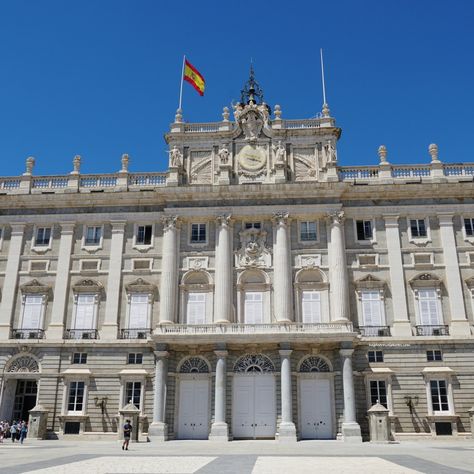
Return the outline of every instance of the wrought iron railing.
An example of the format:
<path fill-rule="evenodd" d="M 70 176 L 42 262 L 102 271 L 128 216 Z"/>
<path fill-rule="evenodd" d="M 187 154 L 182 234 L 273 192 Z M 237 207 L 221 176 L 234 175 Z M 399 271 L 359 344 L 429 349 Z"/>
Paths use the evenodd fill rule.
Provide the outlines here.
<path fill-rule="evenodd" d="M 25 328 L 27 329 L 24 328 L 20 329 L 12 329 L 12 338 L 15 339 L 43 339 L 44 337 L 44 331 L 43 329 L 39 329 L 31 328 L 33 329 Z"/>
<path fill-rule="evenodd" d="M 444 336 L 449 335 L 449 327 L 446 325 L 416 325 L 416 336 Z"/>
<path fill-rule="evenodd" d="M 66 329 L 65 334 L 65 339 L 97 339 L 98 337 L 98 333 L 97 329 Z"/>
<path fill-rule="evenodd" d="M 146 339 L 151 336 L 152 332 L 150 328 L 140 328 L 134 329 L 136 328 L 132 329 L 121 329 L 120 334 L 120 338 L 123 339 Z"/>
<path fill-rule="evenodd" d="M 359 328 L 361 336 L 368 337 L 386 337 L 391 336 L 390 330 L 390 326 L 360 326 Z"/>

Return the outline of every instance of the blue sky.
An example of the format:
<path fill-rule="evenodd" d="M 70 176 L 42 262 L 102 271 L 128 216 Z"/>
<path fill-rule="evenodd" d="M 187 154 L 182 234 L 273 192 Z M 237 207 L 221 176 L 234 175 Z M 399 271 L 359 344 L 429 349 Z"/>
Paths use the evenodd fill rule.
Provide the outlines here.
<path fill-rule="evenodd" d="M 328 99 L 332 114 L 343 131 L 339 146 L 339 161 L 341 165 L 377 164 L 377 147 L 385 143 L 392 163 L 428 163 L 428 144 L 438 143 L 442 162 L 474 161 L 471 143 L 474 105 L 474 4 L 471 0 L 323 1 L 242 1 L 236 2 L 132 0 L 0 0 L 0 175 L 11 176 L 23 173 L 25 160 L 30 154 L 36 157 L 35 175 L 69 173 L 75 153 L 83 156 L 82 173 L 118 171 L 121 153 L 129 153 L 131 171 L 162 171 L 168 165 L 164 137 L 177 107 L 183 52 L 207 79 L 206 96 L 200 97 L 188 84 L 184 84 L 184 118 L 188 121 L 220 121 L 223 106 L 239 98 L 239 92 L 248 75 L 249 61 L 253 58 L 256 74 L 270 105 L 280 104 L 285 118 L 309 118 L 321 110 L 319 47 L 324 48 Z"/>

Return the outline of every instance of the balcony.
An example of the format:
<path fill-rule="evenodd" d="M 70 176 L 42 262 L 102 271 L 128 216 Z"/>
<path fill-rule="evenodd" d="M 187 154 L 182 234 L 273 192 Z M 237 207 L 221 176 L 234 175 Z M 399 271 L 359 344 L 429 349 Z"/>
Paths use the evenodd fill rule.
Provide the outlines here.
<path fill-rule="evenodd" d="M 44 330 L 42 329 L 25 329 L 21 328 L 23 329 L 12 329 L 12 339 L 43 339 L 44 337 Z"/>
<path fill-rule="evenodd" d="M 445 336 L 449 335 L 449 329 L 447 325 L 416 325 L 416 336 Z"/>
<path fill-rule="evenodd" d="M 139 328 L 135 329 L 121 329 L 120 334 L 120 339 L 146 339 L 150 337 L 152 332 L 150 328 Z"/>
<path fill-rule="evenodd" d="M 97 329 L 66 329 L 65 334 L 65 339 L 85 340 L 90 339 L 98 339 L 98 333 Z"/>
<path fill-rule="evenodd" d="M 387 337 L 391 336 L 390 330 L 390 326 L 360 326 L 359 328 L 361 336 L 366 337 Z"/>

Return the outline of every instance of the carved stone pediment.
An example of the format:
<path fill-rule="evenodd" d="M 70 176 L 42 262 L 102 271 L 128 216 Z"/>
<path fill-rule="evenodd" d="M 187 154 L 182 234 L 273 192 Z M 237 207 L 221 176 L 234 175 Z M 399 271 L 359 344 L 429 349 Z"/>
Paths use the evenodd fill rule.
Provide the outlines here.
<path fill-rule="evenodd" d="M 129 293 L 140 293 L 149 294 L 155 296 L 157 292 L 157 286 L 141 278 L 139 278 L 134 281 L 124 286 L 128 294 Z"/>
<path fill-rule="evenodd" d="M 80 293 L 101 294 L 104 292 L 104 287 L 100 282 L 90 279 L 82 279 L 72 287 L 74 293 Z"/>
<path fill-rule="evenodd" d="M 433 288 L 440 289 L 442 282 L 436 275 L 429 273 L 424 273 L 418 275 L 409 282 L 412 287 L 416 289 L 417 288 Z"/>
<path fill-rule="evenodd" d="M 245 139 L 251 142 L 255 142 L 260 136 L 264 127 L 268 129 L 269 113 L 268 108 L 266 104 L 260 104 L 250 103 L 242 107 L 242 104 L 237 104 L 234 108 L 234 117 L 238 126 L 245 136 Z"/>
<path fill-rule="evenodd" d="M 241 246 L 236 255 L 236 266 L 241 267 L 271 267 L 271 253 L 266 244 L 266 239 L 267 233 L 259 229 L 247 229 L 240 232 L 240 236 Z"/>
<path fill-rule="evenodd" d="M 52 290 L 51 286 L 40 283 L 38 280 L 34 279 L 24 284 L 20 287 L 22 294 L 36 294 L 49 296 L 52 294 Z"/>
<path fill-rule="evenodd" d="M 384 281 L 377 278 L 370 274 L 358 280 L 354 283 L 356 288 L 359 290 L 360 289 L 382 289 L 386 286 Z"/>

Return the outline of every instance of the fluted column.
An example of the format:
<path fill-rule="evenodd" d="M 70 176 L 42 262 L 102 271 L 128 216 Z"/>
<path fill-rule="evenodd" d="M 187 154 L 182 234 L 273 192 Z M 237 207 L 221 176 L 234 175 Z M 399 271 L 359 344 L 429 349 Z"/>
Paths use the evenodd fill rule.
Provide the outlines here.
<path fill-rule="evenodd" d="M 226 421 L 226 385 L 227 381 L 226 368 L 226 358 L 229 353 L 225 350 L 216 350 L 215 354 L 217 358 L 215 377 L 215 408 L 214 421 L 211 427 L 211 431 L 209 437 L 210 440 L 217 441 L 229 441 L 228 429 L 228 425 Z"/>
<path fill-rule="evenodd" d="M 461 279 L 459 271 L 459 263 L 453 226 L 453 214 L 438 214 L 440 228 L 441 240 L 443 250 L 446 278 L 446 284 L 448 293 L 450 309 L 450 318 L 451 322 L 450 327 L 450 333 L 454 335 L 470 336 L 470 329 L 466 314 Z"/>
<path fill-rule="evenodd" d="M 111 221 L 112 230 L 109 269 L 107 280 L 105 317 L 100 333 L 102 339 L 116 339 L 118 336 L 118 325 L 120 305 L 120 301 L 122 274 L 122 263 L 123 257 L 124 237 L 126 221 Z"/>
<path fill-rule="evenodd" d="M 292 350 L 288 349 L 281 349 L 279 352 L 281 359 L 281 375 L 280 379 L 281 385 L 281 421 L 279 429 L 279 441 L 296 441 L 296 429 L 293 420 L 292 397 L 292 386 L 291 363 L 291 356 Z"/>
<path fill-rule="evenodd" d="M 273 293 L 274 297 L 274 312 L 276 321 L 280 323 L 285 323 L 293 321 L 292 288 L 292 267 L 290 253 L 290 230 L 288 213 L 276 213 L 273 217 L 274 229 L 273 227 L 274 271 L 274 289 Z"/>
<path fill-rule="evenodd" d="M 231 219 L 230 215 L 223 215 L 216 218 L 216 241 L 215 264 L 215 284 L 214 307 L 214 322 L 219 323 L 229 323 L 232 319 L 233 272 L 233 255 L 232 251 L 233 241 Z"/>
<path fill-rule="evenodd" d="M 19 223 L 15 224 L 11 224 L 11 235 L 10 239 L 8 257 L 2 291 L 2 299 L 0 309 L 0 340 L 5 340 L 9 338 L 11 326 L 13 321 L 15 306 L 16 294 L 18 283 L 18 274 L 20 267 L 20 260 L 22 249 L 25 225 L 24 223 Z"/>
<path fill-rule="evenodd" d="M 164 228 L 163 233 L 162 264 L 160 291 L 160 307 L 159 324 L 167 324 L 176 322 L 177 305 L 178 297 L 178 260 L 179 244 L 178 239 L 179 235 L 178 220 L 177 216 L 165 216 L 162 220 Z"/>
<path fill-rule="evenodd" d="M 47 329 L 46 335 L 47 339 L 63 339 L 65 314 L 67 306 L 71 261 L 71 253 L 73 244 L 74 230 L 75 224 L 72 222 L 64 222 L 60 224 L 61 228 L 61 233 L 58 258 L 56 279 L 55 281 L 51 321 Z"/>
<path fill-rule="evenodd" d="M 340 354 L 342 358 L 343 395 L 344 397 L 344 421 L 342 424 L 342 432 L 344 441 L 357 442 L 362 442 L 360 427 L 356 420 L 356 414 L 355 395 L 352 362 L 352 355 L 354 351 L 351 347 L 351 349 L 341 349 Z"/>
<path fill-rule="evenodd" d="M 166 418 L 166 400 L 167 388 L 168 366 L 168 360 L 169 352 L 162 350 L 154 352 L 155 356 L 155 371 L 154 392 L 153 415 L 153 421 L 149 428 L 149 434 L 154 440 L 161 441 L 166 441 L 168 437 L 167 423 L 165 422 Z"/>
<path fill-rule="evenodd" d="M 330 291 L 331 320 L 343 322 L 350 319 L 348 279 L 345 250 L 344 229 L 343 230 L 344 220 L 344 211 L 338 211 L 328 215 L 329 225 L 329 242 L 328 251 L 329 269 Z"/>

